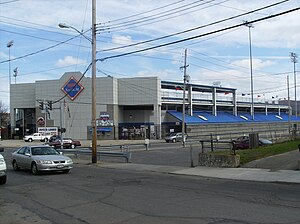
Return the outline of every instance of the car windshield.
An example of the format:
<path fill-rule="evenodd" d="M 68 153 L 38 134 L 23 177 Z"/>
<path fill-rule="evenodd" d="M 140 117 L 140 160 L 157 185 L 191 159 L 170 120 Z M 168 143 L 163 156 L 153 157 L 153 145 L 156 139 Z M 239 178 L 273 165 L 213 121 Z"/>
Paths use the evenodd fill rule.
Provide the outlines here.
<path fill-rule="evenodd" d="M 171 133 L 170 133 L 166 136 L 170 136 L 171 137 L 176 135 L 177 134 L 173 132 Z"/>
<path fill-rule="evenodd" d="M 51 147 L 35 147 L 31 149 L 32 153 L 32 155 L 59 155 L 60 153 L 58 151 Z"/>

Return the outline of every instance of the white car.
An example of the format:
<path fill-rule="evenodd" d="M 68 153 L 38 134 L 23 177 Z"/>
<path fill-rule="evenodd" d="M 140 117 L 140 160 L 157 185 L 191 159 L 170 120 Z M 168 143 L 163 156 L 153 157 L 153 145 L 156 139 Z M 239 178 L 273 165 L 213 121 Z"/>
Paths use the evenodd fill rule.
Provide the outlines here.
<path fill-rule="evenodd" d="M 63 155 L 52 147 L 44 145 L 38 146 L 25 146 L 18 149 L 12 153 L 12 158 L 11 162 L 14 170 L 17 171 L 21 169 L 27 169 L 31 170 L 32 174 L 36 175 L 44 171 L 61 171 L 64 173 L 68 173 L 73 167 L 73 163 L 72 159 L 68 157 Z"/>
<path fill-rule="evenodd" d="M 6 163 L 3 156 L 0 153 L 0 185 L 4 184 L 6 183 L 7 175 L 7 170 Z M 5 150 L 2 148 L 0 148 L 0 152 L 2 152 Z"/>

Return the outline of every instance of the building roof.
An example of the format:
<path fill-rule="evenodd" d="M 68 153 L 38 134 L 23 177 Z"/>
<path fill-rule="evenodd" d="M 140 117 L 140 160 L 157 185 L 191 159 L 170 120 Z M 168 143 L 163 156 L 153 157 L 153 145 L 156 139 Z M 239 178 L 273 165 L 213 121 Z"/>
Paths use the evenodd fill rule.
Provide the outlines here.
<path fill-rule="evenodd" d="M 300 121 L 300 117 L 292 116 L 291 114 L 290 119 L 288 115 L 289 114 L 285 114 L 281 113 L 280 115 L 276 113 L 270 113 L 266 115 L 265 113 L 255 113 L 254 116 L 254 120 L 252 120 L 252 116 L 248 113 L 240 113 L 236 116 L 229 112 L 218 112 L 216 117 L 211 112 L 203 111 L 194 111 L 193 116 L 187 115 L 185 117 L 185 123 L 188 124 L 212 123 L 230 123 L 243 122 L 241 123 L 248 122 L 281 122 L 296 121 Z M 166 112 L 180 121 L 182 121 L 182 113 L 177 111 L 168 111 Z"/>

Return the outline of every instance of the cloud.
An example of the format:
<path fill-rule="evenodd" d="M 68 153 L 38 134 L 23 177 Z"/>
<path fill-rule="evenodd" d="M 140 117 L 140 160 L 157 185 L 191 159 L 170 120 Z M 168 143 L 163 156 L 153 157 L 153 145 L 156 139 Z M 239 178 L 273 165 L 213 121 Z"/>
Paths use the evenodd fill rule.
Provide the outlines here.
<path fill-rule="evenodd" d="M 62 59 L 59 59 L 57 63 L 57 66 L 61 67 L 65 66 L 74 65 L 82 64 L 86 63 L 86 61 L 81 59 L 70 56 L 66 56 Z"/>
<path fill-rule="evenodd" d="M 113 35 L 112 38 L 112 42 L 113 44 L 122 45 L 127 45 L 132 44 L 132 40 L 131 36 L 127 35 L 126 36 L 122 35 Z"/>

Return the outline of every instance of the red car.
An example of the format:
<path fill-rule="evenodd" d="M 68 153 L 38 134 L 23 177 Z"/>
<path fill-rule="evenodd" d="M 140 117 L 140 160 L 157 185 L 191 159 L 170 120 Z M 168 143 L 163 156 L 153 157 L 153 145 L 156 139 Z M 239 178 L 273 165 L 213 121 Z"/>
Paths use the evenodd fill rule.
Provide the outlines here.
<path fill-rule="evenodd" d="M 237 142 L 233 142 L 233 147 L 235 150 L 242 149 L 248 149 L 249 147 L 249 139 L 244 139 L 246 140 L 242 140 Z M 272 142 L 266 139 L 259 139 L 259 146 L 269 145 L 273 143 Z"/>
<path fill-rule="evenodd" d="M 77 147 L 77 146 L 81 146 L 81 145 L 80 141 L 71 139 L 72 138 L 63 138 L 63 148 L 71 148 L 73 149 Z M 49 146 L 53 146 L 55 148 L 61 148 L 61 140 L 59 139 L 55 139 L 57 140 L 48 143 Z"/>

